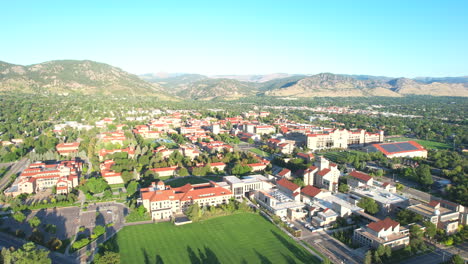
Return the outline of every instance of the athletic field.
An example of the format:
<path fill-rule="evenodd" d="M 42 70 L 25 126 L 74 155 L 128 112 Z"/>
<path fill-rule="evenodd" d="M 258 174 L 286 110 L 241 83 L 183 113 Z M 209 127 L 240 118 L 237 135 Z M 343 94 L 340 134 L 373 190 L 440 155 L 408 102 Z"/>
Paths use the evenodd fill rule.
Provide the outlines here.
<path fill-rule="evenodd" d="M 112 239 L 105 243 L 112 243 L 121 255 L 121 263 L 163 263 L 167 264 L 194 263 L 302 263 L 319 263 L 321 262 L 275 226 L 260 215 L 248 213 L 241 213 L 235 215 L 219 217 L 196 223 L 189 224 L 182 226 L 175 226 L 171 223 L 165 223 L 149 224 L 125 227 Z"/>

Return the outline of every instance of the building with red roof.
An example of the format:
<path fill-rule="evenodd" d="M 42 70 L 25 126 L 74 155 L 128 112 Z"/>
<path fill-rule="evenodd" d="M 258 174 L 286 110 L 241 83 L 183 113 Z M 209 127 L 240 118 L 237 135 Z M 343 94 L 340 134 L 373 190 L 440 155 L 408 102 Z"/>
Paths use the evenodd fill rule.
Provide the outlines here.
<path fill-rule="evenodd" d="M 173 217 L 174 214 L 184 212 L 191 205 L 196 203 L 201 207 L 205 207 L 216 206 L 222 204 L 228 204 L 230 199 L 232 196 L 232 192 L 225 188 L 218 186 L 218 184 L 214 182 L 208 182 L 210 183 L 198 184 L 187 184 L 181 187 L 175 188 L 166 185 L 160 184 L 157 185 L 153 183 L 151 187 L 140 190 L 141 201 L 143 205 L 151 215 L 153 220 L 167 220 Z"/>
<path fill-rule="evenodd" d="M 397 222 L 388 217 L 383 220 L 378 221 L 369 223 L 366 227 L 359 228 L 354 230 L 353 241 L 363 246 L 368 246 L 374 248 L 378 248 L 380 245 L 385 246 L 389 246 L 393 250 L 402 248 L 409 245 L 409 229 L 402 227 L 400 227 L 400 223 Z"/>
<path fill-rule="evenodd" d="M 405 142 L 397 142 L 378 144 L 373 144 L 367 149 L 374 152 L 378 151 L 383 153 L 387 158 L 391 158 L 402 157 L 412 158 L 416 157 L 427 158 L 427 150 L 421 145 L 414 141 L 407 141 Z"/>
<path fill-rule="evenodd" d="M 58 194 L 66 194 L 70 192 L 72 188 L 78 187 L 79 179 L 81 173 L 83 164 L 82 160 L 77 159 L 67 161 L 41 162 L 32 163 L 25 169 L 23 171 L 15 181 L 12 186 L 5 191 L 5 195 L 16 196 L 23 193 L 29 193 L 27 194 L 38 192 L 56 186 Z"/>
<path fill-rule="evenodd" d="M 57 144 L 56 149 L 58 153 L 62 156 L 70 156 L 74 154 L 78 153 L 79 148 L 80 144 L 79 142 L 74 142 L 70 143 L 63 143 Z"/>
<path fill-rule="evenodd" d="M 282 178 L 276 182 L 277 188 L 282 192 L 292 199 L 296 201 L 299 201 L 300 199 L 300 186 L 290 181 L 285 178 Z"/>
<path fill-rule="evenodd" d="M 362 172 L 354 170 L 347 175 L 351 176 L 348 178 L 348 185 L 352 187 L 371 186 L 373 185 L 373 177 L 363 172 Z"/>
<path fill-rule="evenodd" d="M 382 130 L 377 133 L 369 133 L 362 129 L 355 131 L 344 129 L 333 129 L 331 130 L 324 130 L 319 133 L 313 133 L 307 135 L 307 148 L 313 151 L 324 149 L 328 149 L 337 148 L 346 149 L 350 145 L 361 145 L 380 142 L 384 142 L 384 134 Z"/>
<path fill-rule="evenodd" d="M 108 183 L 109 184 L 120 184 L 124 183 L 124 182 L 121 176 L 121 173 L 118 173 L 112 170 L 111 167 L 116 163 L 112 160 L 107 160 L 100 164 L 101 175 Z"/>

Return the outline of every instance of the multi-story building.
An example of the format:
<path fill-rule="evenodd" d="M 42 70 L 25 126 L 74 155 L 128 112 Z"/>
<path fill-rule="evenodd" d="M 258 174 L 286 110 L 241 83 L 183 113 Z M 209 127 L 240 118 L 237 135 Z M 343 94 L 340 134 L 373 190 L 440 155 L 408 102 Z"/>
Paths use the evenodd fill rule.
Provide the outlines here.
<path fill-rule="evenodd" d="M 374 186 L 363 186 L 361 187 L 353 188 L 350 192 L 351 197 L 357 201 L 364 197 L 373 199 L 378 205 L 380 210 L 384 214 L 388 214 L 392 212 L 396 212 L 409 206 L 409 199 L 405 197 L 389 191 L 383 188 L 378 187 Z"/>
<path fill-rule="evenodd" d="M 166 186 L 161 180 L 157 184 L 153 183 L 149 188 L 144 188 L 140 190 L 141 196 L 141 201 L 143 205 L 151 215 L 153 220 L 167 220 L 173 217 L 174 213 L 182 213 L 191 205 L 196 203 L 201 207 L 216 206 L 222 204 L 227 204 L 232 197 L 232 192 L 228 189 L 218 186 L 218 184 L 214 182 L 203 184 L 187 184 L 181 187 L 173 188 L 170 186 Z"/>
<path fill-rule="evenodd" d="M 118 144 L 123 145 L 126 139 L 125 135 L 123 131 L 115 131 L 113 132 L 105 132 L 100 134 L 99 137 L 102 142 L 109 143 Z"/>
<path fill-rule="evenodd" d="M 157 168 L 149 169 L 152 171 L 158 174 L 159 177 L 175 176 L 179 168 L 176 166 L 172 166 L 170 167 Z"/>
<path fill-rule="evenodd" d="M 241 179 L 235 176 L 225 176 L 223 179 L 223 183 L 217 183 L 222 187 L 228 188 L 233 194 L 236 199 L 240 199 L 248 195 L 252 191 L 260 190 L 264 190 L 272 188 L 272 185 L 269 183 L 267 178 L 261 175 L 251 175 L 245 177 Z M 222 184 L 226 183 L 226 185 Z"/>
<path fill-rule="evenodd" d="M 80 144 L 79 142 L 75 142 L 71 143 L 63 143 L 57 144 L 56 149 L 58 153 L 62 156 L 70 156 L 74 154 L 78 153 L 79 148 Z"/>
<path fill-rule="evenodd" d="M 121 173 L 118 173 L 112 170 L 111 167 L 116 163 L 112 160 L 107 160 L 100 164 L 101 175 L 108 183 L 109 184 L 120 184 L 124 183 L 124 182 L 121 176 Z"/>
<path fill-rule="evenodd" d="M 449 210 L 440 206 L 440 202 L 434 200 L 427 204 L 422 203 L 414 205 L 407 207 L 407 209 L 417 214 L 422 216 L 424 221 L 428 221 L 434 224 L 439 228 L 444 230 L 448 234 L 452 234 L 458 232 L 458 226 L 460 218 L 460 213 L 456 211 Z"/>
<path fill-rule="evenodd" d="M 124 149 L 111 149 L 113 150 L 101 149 L 99 152 L 99 160 L 102 161 L 104 160 L 107 155 L 112 155 L 112 154 L 124 152 L 127 153 L 129 158 L 134 158 L 135 156 L 135 149 L 132 147 L 128 147 Z"/>
<path fill-rule="evenodd" d="M 160 130 L 151 130 L 151 126 L 147 125 L 137 125 L 133 131 L 133 132 L 135 135 L 139 135 L 146 139 L 151 139 L 160 138 L 161 136 L 164 132 Z"/>
<path fill-rule="evenodd" d="M 330 131 L 321 131 L 324 133 L 316 133 L 307 135 L 307 146 L 310 150 L 314 151 L 324 149 L 328 149 L 337 148 L 346 149 L 350 145 L 362 145 L 372 143 L 383 142 L 384 138 L 384 134 L 383 131 L 379 131 L 379 133 L 369 133 L 364 130 L 352 131 L 344 129 L 334 129 Z"/>
<path fill-rule="evenodd" d="M 41 191 L 56 186 L 56 190 L 58 194 L 66 194 L 70 192 L 72 188 L 78 186 L 79 178 L 82 169 L 83 163 L 80 159 L 73 159 L 75 160 L 52 162 L 38 162 L 30 164 L 20 175 L 10 188 L 5 191 L 6 195 L 16 196 L 23 193 L 28 193 L 28 194 Z"/>
<path fill-rule="evenodd" d="M 304 179 L 304 183 L 307 185 L 313 185 L 319 188 L 323 188 L 330 191 L 337 192 L 338 190 L 338 181 L 340 174 L 340 172 L 337 165 L 333 163 L 330 163 L 327 159 L 322 156 L 317 156 L 316 159 L 315 166 L 312 166 L 305 170 L 303 175 Z"/>
<path fill-rule="evenodd" d="M 371 145 L 368 149 L 374 152 L 378 151 L 383 153 L 387 158 L 391 158 L 402 157 L 412 158 L 416 157 L 427 158 L 427 150 L 422 146 L 416 142 L 412 141 L 408 141 L 406 142 L 399 142 L 379 144 L 375 144 Z"/>
<path fill-rule="evenodd" d="M 399 223 L 387 217 L 386 219 L 377 222 L 373 222 L 369 223 L 366 227 L 359 228 L 354 230 L 353 241 L 363 246 L 368 246 L 373 248 L 377 248 L 381 245 L 388 246 L 393 250 L 402 248 L 409 244 L 410 239 L 409 236 L 409 232 L 408 228 L 400 227 L 400 223 Z"/>
<path fill-rule="evenodd" d="M 373 177 L 365 173 L 359 171 L 353 170 L 352 172 L 347 175 L 351 176 L 348 178 L 347 184 L 351 187 L 371 186 L 373 185 Z"/>

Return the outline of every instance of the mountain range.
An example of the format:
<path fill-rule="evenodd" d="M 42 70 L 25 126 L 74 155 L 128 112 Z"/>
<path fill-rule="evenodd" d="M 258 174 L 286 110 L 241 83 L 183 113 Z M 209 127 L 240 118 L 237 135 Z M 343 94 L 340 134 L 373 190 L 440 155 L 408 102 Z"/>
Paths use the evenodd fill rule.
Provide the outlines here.
<path fill-rule="evenodd" d="M 318 97 L 359 97 L 382 96 L 397 97 L 409 95 L 455 96 L 468 97 L 468 76 L 456 77 L 419 77 L 414 79 L 364 75 L 350 75 L 326 73 L 311 75 L 297 75 L 281 73 L 262 75 L 228 75 L 208 76 L 197 74 L 172 74 L 168 73 L 148 74 L 137 76 L 107 64 L 86 60 L 82 61 L 72 60 L 58 60 L 25 66 L 7 63 L 0 61 L 0 91 L 15 91 L 27 93 L 86 94 L 147 96 L 151 96 L 164 100 L 174 100 L 193 99 L 197 100 L 236 99 L 244 97 L 261 96 L 271 96 L 287 98 Z"/>

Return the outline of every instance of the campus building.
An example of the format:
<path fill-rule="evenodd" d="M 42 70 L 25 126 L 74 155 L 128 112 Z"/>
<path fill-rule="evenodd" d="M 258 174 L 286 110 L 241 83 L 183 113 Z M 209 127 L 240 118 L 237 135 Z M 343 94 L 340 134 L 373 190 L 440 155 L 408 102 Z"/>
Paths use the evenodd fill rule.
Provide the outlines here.
<path fill-rule="evenodd" d="M 41 191 L 56 186 L 57 194 L 66 194 L 70 192 L 72 188 L 77 187 L 79 182 L 79 177 L 81 174 L 83 163 L 80 159 L 73 159 L 75 160 L 52 162 L 53 163 L 39 162 L 30 164 L 20 175 L 10 188 L 5 191 L 5 195 L 9 195 L 16 196 L 23 193 L 27 193 L 29 194 Z"/>
<path fill-rule="evenodd" d="M 78 153 L 80 144 L 79 142 L 75 142 L 71 143 L 63 143 L 57 144 L 56 149 L 60 156 L 71 156 L 77 153 Z"/>
<path fill-rule="evenodd" d="M 404 247 L 409 244 L 410 240 L 409 236 L 409 232 L 408 228 L 400 227 L 400 223 L 399 223 L 387 217 L 386 219 L 375 222 L 370 222 L 367 226 L 354 230 L 353 241 L 363 246 L 369 246 L 367 247 L 377 248 L 381 245 L 388 246 L 393 250 L 399 249 Z"/>
<path fill-rule="evenodd" d="M 228 189 L 233 193 L 234 198 L 239 199 L 246 196 L 251 192 L 257 190 L 269 189 L 273 186 L 269 183 L 267 178 L 261 175 L 251 175 L 245 177 L 241 179 L 235 176 L 225 176 L 222 183 L 217 184 Z"/>
<path fill-rule="evenodd" d="M 123 184 L 124 182 L 121 176 L 121 173 L 118 173 L 112 170 L 111 167 L 116 163 L 112 160 L 107 160 L 100 164 L 101 175 L 108 183 L 109 184 Z"/>
<path fill-rule="evenodd" d="M 221 187 L 216 183 L 212 182 L 201 184 L 187 184 L 181 187 L 173 188 L 170 186 L 166 186 L 161 180 L 157 184 L 153 182 L 151 186 L 140 190 L 141 196 L 141 201 L 143 205 L 151 215 L 153 220 L 167 220 L 173 217 L 174 213 L 182 213 L 191 205 L 196 203 L 201 207 L 215 206 L 229 203 L 230 198 L 233 196 L 231 191 L 225 188 Z"/>
<path fill-rule="evenodd" d="M 384 142 L 384 132 L 379 130 L 379 133 L 369 133 L 362 129 L 355 131 L 344 129 L 334 129 L 329 131 L 322 131 L 322 133 L 307 134 L 307 148 L 313 151 L 325 149 L 331 149 L 335 148 L 346 149 L 350 145 L 362 145 L 371 143 Z"/>
<path fill-rule="evenodd" d="M 386 143 L 382 144 L 374 144 L 369 147 L 369 151 L 376 152 L 378 151 L 381 152 L 388 158 L 404 157 L 411 158 L 419 157 L 423 158 L 427 158 L 427 150 L 419 144 L 413 141 L 409 141 L 405 142 Z"/>
<path fill-rule="evenodd" d="M 357 201 L 364 197 L 373 199 L 378 205 L 380 210 L 384 214 L 388 214 L 392 212 L 396 212 L 409 206 L 409 199 L 405 197 L 392 192 L 386 189 L 374 186 L 361 186 L 363 187 L 353 188 L 350 192 L 351 198 Z"/>
<path fill-rule="evenodd" d="M 414 205 L 407 207 L 407 209 L 417 214 L 422 216 L 424 221 L 428 221 L 434 224 L 439 228 L 444 230 L 448 234 L 452 234 L 458 232 L 458 226 L 460 218 L 460 213 L 456 211 L 453 211 L 443 207 L 441 207 L 441 202 L 434 200 L 427 204 L 423 203 Z"/>
<path fill-rule="evenodd" d="M 322 188 L 330 191 L 337 192 L 338 190 L 338 181 L 340 174 L 337 164 L 331 163 L 325 158 L 322 156 L 318 156 L 314 165 L 305 170 L 303 175 L 304 179 L 304 183 L 307 185 L 313 185 L 319 188 Z"/>

